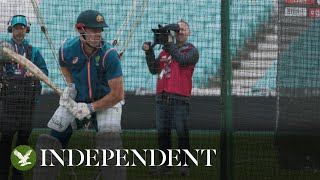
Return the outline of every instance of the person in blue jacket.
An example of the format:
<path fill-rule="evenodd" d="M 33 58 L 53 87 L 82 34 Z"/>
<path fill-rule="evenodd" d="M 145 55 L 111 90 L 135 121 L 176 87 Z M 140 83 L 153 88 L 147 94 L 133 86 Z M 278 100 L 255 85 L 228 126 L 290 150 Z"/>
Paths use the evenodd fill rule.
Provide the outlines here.
<path fill-rule="evenodd" d="M 0 179 L 8 179 L 10 165 L 11 165 L 10 161 L 11 147 L 15 147 L 19 145 L 27 145 L 29 136 L 32 130 L 32 119 L 37 97 L 41 92 L 41 86 L 40 81 L 33 77 L 34 75 L 18 64 L 11 60 L 2 61 L 0 72 L 0 98 L 2 106 L 0 105 L 1 109 L 0 118 L 0 131 L 1 135 L 0 144 Z M 12 34 L 12 38 L 6 41 L 1 41 L 0 44 L 10 44 L 10 49 L 28 59 L 43 71 L 48 76 L 48 71 L 46 63 L 38 48 L 31 45 L 25 38 L 30 29 L 31 24 L 24 15 L 14 15 L 8 22 L 7 32 Z M 12 179 L 23 179 L 23 174 L 19 171 L 13 168 Z M 13 138 L 16 132 L 17 134 L 17 140 L 13 144 Z"/>
<path fill-rule="evenodd" d="M 97 132 L 96 139 L 96 145 L 97 149 L 122 149 L 121 130 L 122 101 L 124 98 L 123 77 L 121 65 L 118 53 L 111 44 L 107 43 L 103 38 L 103 34 L 104 28 L 108 27 L 103 16 L 100 12 L 93 10 L 87 10 L 80 13 L 75 24 L 75 28 L 80 36 L 70 39 L 65 39 L 62 44 L 59 50 L 59 63 L 63 74 L 68 84 L 60 98 L 60 106 L 67 110 L 56 118 L 52 118 L 49 122 L 53 119 L 55 119 L 50 127 L 52 129 L 49 135 L 44 134 L 38 137 L 36 151 L 40 151 L 41 148 L 50 148 L 58 151 L 62 148 L 66 148 L 74 130 L 80 129 L 90 122 L 94 127 Z M 116 167 L 115 164 L 109 161 L 109 166 L 101 167 L 101 172 L 104 179 L 115 179 L 119 180 L 126 179 L 126 167 Z M 56 179 L 59 173 L 59 167 L 49 168 L 41 168 L 38 162 L 34 170 L 33 178 L 38 179 L 47 178 L 49 173 L 51 179 Z M 60 130 L 61 124 L 66 124 L 65 129 Z M 61 112 L 57 110 L 55 114 Z M 102 160 L 100 156 L 97 160 Z"/>

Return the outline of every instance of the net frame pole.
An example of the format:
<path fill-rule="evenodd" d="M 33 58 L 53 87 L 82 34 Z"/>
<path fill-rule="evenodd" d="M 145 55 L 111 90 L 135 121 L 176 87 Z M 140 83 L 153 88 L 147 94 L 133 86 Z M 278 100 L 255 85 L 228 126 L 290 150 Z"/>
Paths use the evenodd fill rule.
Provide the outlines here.
<path fill-rule="evenodd" d="M 231 62 L 230 39 L 230 10 L 229 12 L 230 6 L 230 0 L 222 0 L 221 3 L 221 82 L 221 97 L 222 113 L 220 127 L 220 179 L 223 180 L 234 180 L 233 163 L 233 119 L 232 115 L 233 111 L 232 104 L 232 69 Z"/>

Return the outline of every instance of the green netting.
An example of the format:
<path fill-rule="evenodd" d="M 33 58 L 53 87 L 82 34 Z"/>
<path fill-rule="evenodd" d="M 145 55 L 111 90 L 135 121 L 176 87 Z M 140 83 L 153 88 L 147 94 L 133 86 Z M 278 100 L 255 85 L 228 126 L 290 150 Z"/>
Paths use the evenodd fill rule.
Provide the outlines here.
<path fill-rule="evenodd" d="M 188 41 L 194 44 L 199 52 L 199 60 L 194 69 L 190 113 L 188 123 L 190 130 L 190 143 L 192 149 L 216 148 L 217 152 L 212 166 L 208 167 L 203 164 L 197 166 L 191 165 L 190 177 L 180 177 L 180 167 L 173 167 L 173 175 L 161 176 L 151 175 L 149 166 L 127 167 L 128 179 L 208 179 L 241 180 L 304 180 L 319 179 L 319 149 L 317 141 L 319 136 L 319 82 L 320 76 L 319 49 L 319 20 L 316 13 L 311 12 L 312 8 L 320 8 L 318 1 L 246 0 L 188 0 L 184 1 L 172 0 L 101 0 L 95 1 L 75 0 L 65 1 L 53 0 L 49 1 L 33 0 L 3 0 L 0 9 L 0 35 L 1 41 L 10 39 L 11 34 L 7 32 L 8 21 L 12 15 L 25 14 L 31 22 L 31 30 L 27 37 L 33 46 L 38 47 L 46 62 L 49 70 L 49 78 L 62 90 L 66 85 L 53 54 L 57 54 L 63 39 L 78 36 L 74 26 L 79 13 L 88 9 L 95 9 L 103 14 L 109 27 L 104 32 L 106 42 L 112 43 L 115 38 L 120 42 L 115 48 L 119 51 L 126 49 L 121 59 L 126 99 L 122 114 L 123 146 L 128 149 L 158 148 L 155 100 L 158 75 L 152 76 L 149 71 L 141 45 L 146 41 L 154 41 L 154 35 L 151 30 L 161 24 L 177 23 L 181 19 L 188 22 L 191 32 Z M 29 139 L 30 145 L 35 148 L 38 135 L 50 133 L 47 123 L 59 105 L 59 98 L 44 82 L 41 94 L 34 102 L 35 110 L 28 109 L 30 102 L 20 96 L 29 90 L 24 89 L 21 83 L 7 83 L 1 75 L 0 84 L 0 142 L 11 143 L 18 120 L 32 126 L 33 131 Z M 96 131 L 91 123 L 88 131 L 81 130 L 74 133 L 67 148 L 94 148 Z M 93 179 L 100 173 L 96 167 L 63 167 L 58 179 Z M 179 142 L 175 129 L 179 124 L 172 123 L 172 148 L 178 148 Z M 231 122 L 227 128 L 231 136 L 225 137 L 223 126 L 229 116 Z M 228 2 L 228 18 L 221 16 L 221 8 Z M 43 19 L 51 44 L 41 29 Z M 157 45 L 154 49 L 156 56 L 162 51 L 162 46 Z M 221 140 L 231 140 L 232 146 L 225 147 Z M 24 174 L 26 179 L 32 179 L 33 172 L 29 171 Z M 226 80 L 224 72 L 232 72 L 232 77 Z M 36 2 L 39 9 L 39 15 L 31 3 Z M 222 36 L 229 32 L 228 40 L 223 41 Z M 227 178 L 222 174 L 226 172 L 231 172 Z M 32 118 L 28 116 L 31 111 L 34 112 Z M 226 152 L 231 153 L 226 156 L 221 156 Z M 9 142 L 5 141 L 10 135 Z M 228 43 L 228 47 L 221 46 Z M 13 146 L 17 140 L 13 139 Z M 220 57 L 230 57 L 226 59 Z"/>

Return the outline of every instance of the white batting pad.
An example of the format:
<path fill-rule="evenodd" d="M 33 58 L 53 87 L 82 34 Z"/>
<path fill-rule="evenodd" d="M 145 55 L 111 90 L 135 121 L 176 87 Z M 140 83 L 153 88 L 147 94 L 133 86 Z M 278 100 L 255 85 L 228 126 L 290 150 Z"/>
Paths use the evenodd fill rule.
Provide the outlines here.
<path fill-rule="evenodd" d="M 113 150 L 118 149 L 123 149 L 122 141 L 120 132 L 105 132 L 108 130 L 102 130 L 104 131 L 99 131 L 96 136 L 96 148 L 99 149 L 109 149 Z M 109 166 L 101 166 L 100 169 L 102 173 L 102 179 L 104 180 L 108 180 L 112 179 L 117 180 L 126 180 L 127 178 L 127 168 L 124 166 L 116 166 L 117 162 L 116 158 L 112 158 L 112 159 L 107 161 Z M 103 157 L 100 153 L 97 158 L 98 158 L 101 162 Z M 122 158 L 120 163 L 123 165 L 126 164 L 125 160 Z M 123 156 L 123 154 L 120 155 Z"/>
<path fill-rule="evenodd" d="M 59 106 L 57 110 L 56 110 L 54 114 L 51 118 L 47 125 L 50 128 L 59 132 L 63 132 L 75 119 L 75 117 L 65 108 L 61 106 Z"/>
<path fill-rule="evenodd" d="M 33 172 L 33 180 L 56 180 L 59 175 L 59 174 L 61 167 L 59 164 L 57 159 L 51 157 L 51 154 L 50 154 L 46 152 L 45 155 L 46 162 L 50 162 L 52 158 L 53 163 L 57 165 L 56 166 L 50 167 L 41 167 L 42 156 L 41 149 L 53 149 L 57 152 L 59 153 L 60 149 L 61 151 L 62 146 L 58 139 L 49 135 L 45 134 L 40 134 L 37 140 L 36 149 L 37 160 Z"/>
<path fill-rule="evenodd" d="M 97 112 L 97 121 L 98 131 L 116 132 L 120 132 L 121 130 L 121 124 L 122 106 L 120 102 L 111 108 L 109 108 L 103 111 Z"/>

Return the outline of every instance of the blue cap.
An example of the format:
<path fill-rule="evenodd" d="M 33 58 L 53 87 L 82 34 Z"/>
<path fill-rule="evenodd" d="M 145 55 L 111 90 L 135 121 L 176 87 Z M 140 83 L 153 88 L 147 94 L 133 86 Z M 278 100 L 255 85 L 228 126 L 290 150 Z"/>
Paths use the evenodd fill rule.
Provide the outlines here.
<path fill-rule="evenodd" d="M 18 16 L 14 16 L 11 21 L 11 25 L 12 27 L 18 24 L 21 24 L 27 26 L 27 20 L 25 16 L 21 15 L 16 15 Z"/>

